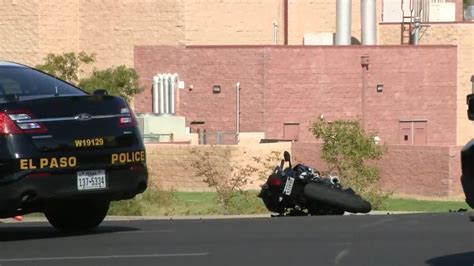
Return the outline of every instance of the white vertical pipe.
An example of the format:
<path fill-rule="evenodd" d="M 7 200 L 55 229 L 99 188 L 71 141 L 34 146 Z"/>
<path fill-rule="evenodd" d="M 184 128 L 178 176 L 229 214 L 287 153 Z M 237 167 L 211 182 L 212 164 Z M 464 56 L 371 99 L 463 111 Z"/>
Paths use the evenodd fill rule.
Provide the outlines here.
<path fill-rule="evenodd" d="M 159 75 L 159 113 L 162 114 L 165 112 L 164 105 L 164 81 L 164 75 Z"/>
<path fill-rule="evenodd" d="M 169 87 L 170 81 L 169 83 L 170 77 L 170 76 L 171 75 L 167 74 L 165 75 L 164 76 L 164 112 L 165 114 L 169 114 Z"/>
<path fill-rule="evenodd" d="M 273 22 L 273 43 L 275 46 L 278 42 L 278 24 L 275 20 L 275 22 Z"/>
<path fill-rule="evenodd" d="M 173 74 L 170 79 L 170 112 L 171 114 L 175 114 L 175 110 L 176 96 L 175 98 L 176 88 L 177 78 L 177 74 Z"/>
<path fill-rule="evenodd" d="M 361 0 L 361 25 L 362 45 L 375 45 L 377 44 L 376 11 L 376 0 Z"/>
<path fill-rule="evenodd" d="M 152 112 L 154 113 L 158 113 L 159 111 L 159 93 L 158 95 L 159 89 L 159 79 L 158 75 L 156 75 L 153 77 L 153 81 L 152 100 Z"/>
<path fill-rule="evenodd" d="M 337 0 L 336 5 L 336 45 L 351 45 L 351 39 L 352 33 L 351 35 L 352 17 L 352 0 Z"/>

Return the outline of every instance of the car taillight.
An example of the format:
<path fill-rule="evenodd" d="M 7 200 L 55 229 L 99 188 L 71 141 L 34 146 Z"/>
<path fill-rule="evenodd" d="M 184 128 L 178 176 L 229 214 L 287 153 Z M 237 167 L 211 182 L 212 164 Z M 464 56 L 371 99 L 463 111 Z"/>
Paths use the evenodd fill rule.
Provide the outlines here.
<path fill-rule="evenodd" d="M 30 112 L 23 110 L 15 110 L 17 111 L 0 112 L 0 134 L 3 135 L 12 134 L 35 133 L 46 133 L 47 131 L 46 127 L 40 122 L 34 121 L 34 116 Z"/>
<path fill-rule="evenodd" d="M 20 134 L 23 132 L 22 131 L 13 121 L 6 113 L 2 112 L 0 112 L 0 135 L 16 134 Z"/>
<path fill-rule="evenodd" d="M 135 115 L 131 109 L 127 107 L 120 109 L 120 114 L 122 115 L 124 115 L 119 118 L 119 126 L 124 127 L 133 127 L 138 125 Z"/>
<path fill-rule="evenodd" d="M 277 177 L 273 177 L 268 180 L 268 183 L 273 186 L 279 187 L 283 186 L 283 180 L 281 178 Z"/>

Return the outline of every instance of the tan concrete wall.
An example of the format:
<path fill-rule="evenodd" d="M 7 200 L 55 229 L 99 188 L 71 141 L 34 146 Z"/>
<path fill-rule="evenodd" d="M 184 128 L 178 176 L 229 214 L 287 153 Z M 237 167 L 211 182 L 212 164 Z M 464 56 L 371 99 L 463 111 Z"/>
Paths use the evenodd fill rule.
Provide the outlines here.
<path fill-rule="evenodd" d="M 423 33 L 420 44 L 451 44 L 458 45 L 457 90 L 457 145 L 463 145 L 474 136 L 474 126 L 472 122 L 467 119 L 466 110 L 466 95 L 471 93 L 471 87 L 470 78 L 474 73 L 474 23 L 432 23 Z M 381 44 L 400 44 L 400 24 L 380 24 Z M 432 66 L 441 68 L 444 66 Z"/>
<path fill-rule="evenodd" d="M 336 0 L 308 0 L 304 1 L 298 0 L 290 0 L 289 5 L 289 44 L 303 44 L 303 38 L 305 33 L 318 32 L 331 32 L 335 33 L 336 29 Z M 356 0 L 352 0 L 352 36 L 361 42 L 361 18 L 360 1 Z M 377 21 L 381 22 L 382 1 L 377 1 Z"/>
<path fill-rule="evenodd" d="M 81 0 L 79 9 L 80 17 L 79 49 L 88 52 L 93 52 L 97 53 L 97 68 L 103 68 L 123 64 L 129 66 L 133 66 L 133 45 L 162 44 L 170 44 L 175 45 L 184 39 L 184 28 L 183 5 L 182 0 L 162 0 L 158 1 L 142 0 L 103 0 L 99 1 L 85 0 Z"/>
<path fill-rule="evenodd" d="M 17 61 L 28 64 L 34 64 L 38 62 L 40 58 L 39 35 L 39 15 L 37 11 L 39 9 L 40 1 L 35 1 L 0 0 L 0 5 L 0 58 L 4 60 Z"/>
<path fill-rule="evenodd" d="M 201 180 L 204 178 L 195 176 L 195 170 L 192 166 L 192 163 L 202 157 L 193 153 L 193 151 L 204 153 L 209 152 L 212 165 L 218 169 L 231 174 L 230 167 L 246 167 L 248 164 L 263 170 L 261 163 L 256 163 L 255 158 L 265 159 L 270 155 L 272 151 L 277 151 L 281 154 L 286 150 L 291 151 L 291 143 L 276 143 L 274 144 L 240 145 L 232 145 L 228 146 L 222 145 L 217 146 L 203 145 L 175 145 L 171 144 L 167 145 L 146 144 L 148 172 L 149 171 L 150 184 L 167 190 L 188 191 L 211 191 L 207 184 Z M 258 190 L 263 182 L 256 171 L 249 179 L 252 183 L 248 184 L 244 189 L 251 189 Z"/>
<path fill-rule="evenodd" d="M 185 0 L 186 34 L 186 44 L 272 44 L 273 36 L 273 22 L 277 22 L 279 26 L 278 42 L 283 44 L 283 0 L 208 0 L 204 1 L 194 0 Z"/>
<path fill-rule="evenodd" d="M 79 51 L 78 35 L 79 37 L 79 0 L 50 0 L 46 1 L 41 1 L 38 12 L 39 16 L 39 39 L 40 59 L 44 58 L 47 53 L 61 53 L 75 51 Z"/>
<path fill-rule="evenodd" d="M 75 52 L 84 51 L 91 53 L 97 53 L 97 67 L 102 68 L 124 64 L 128 66 L 133 66 L 133 46 L 151 44 L 178 44 L 185 40 L 184 25 L 184 0 L 132 0 L 55 0 L 41 1 L 37 0 L 27 1 L 2 0 L 0 12 L 0 59 L 10 60 L 32 65 L 39 64 L 47 53 Z"/>
<path fill-rule="evenodd" d="M 202 153 L 209 152 L 213 167 L 219 170 L 228 169 L 232 166 L 243 167 L 250 165 L 263 169 L 262 164 L 254 162 L 255 157 L 265 160 L 272 151 L 277 151 L 281 156 L 284 150 L 292 151 L 293 163 L 302 162 L 322 171 L 326 170 L 326 166 L 321 157 L 321 144 L 310 142 L 296 142 L 292 143 L 279 143 L 252 145 L 209 146 L 205 145 L 162 145 L 150 144 L 146 145 L 148 170 L 149 170 L 150 186 L 158 186 L 162 189 L 181 191 L 212 191 L 203 181 L 201 177 L 196 177 L 192 162 L 200 158 L 191 151 L 197 151 Z M 393 192 L 398 196 L 421 198 L 450 198 L 463 199 L 463 194 L 460 182 L 460 147 L 452 146 L 437 147 L 389 145 L 386 153 L 377 164 L 381 167 L 381 178 L 380 185 L 384 190 Z M 265 181 L 256 173 L 249 178 L 253 182 L 244 189 L 258 189 Z M 271 162 L 272 166 L 277 164 Z"/>

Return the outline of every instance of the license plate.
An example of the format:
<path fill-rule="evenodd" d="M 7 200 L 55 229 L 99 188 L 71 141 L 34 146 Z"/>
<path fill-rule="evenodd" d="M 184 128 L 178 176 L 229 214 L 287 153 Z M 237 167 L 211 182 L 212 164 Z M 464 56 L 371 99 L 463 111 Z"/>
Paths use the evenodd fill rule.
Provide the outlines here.
<path fill-rule="evenodd" d="M 283 193 L 287 195 L 291 195 L 292 190 L 294 183 L 295 178 L 289 177 L 287 179 Z"/>
<path fill-rule="evenodd" d="M 77 184 L 78 190 L 89 190 L 102 189 L 106 188 L 106 179 L 105 170 L 91 170 L 87 171 L 81 171 L 77 172 Z"/>

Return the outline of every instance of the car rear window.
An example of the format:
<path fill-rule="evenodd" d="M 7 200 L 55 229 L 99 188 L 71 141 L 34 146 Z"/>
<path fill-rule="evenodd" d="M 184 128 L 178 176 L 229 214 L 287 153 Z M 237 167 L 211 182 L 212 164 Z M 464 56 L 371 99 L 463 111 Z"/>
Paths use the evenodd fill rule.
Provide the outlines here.
<path fill-rule="evenodd" d="M 86 93 L 76 87 L 61 80 L 36 70 L 24 67 L 19 67 L 9 66 L 7 67 L 0 67 L 0 96 L 10 95 L 25 96 L 46 96 L 50 95 L 53 96 L 57 94 L 62 95 L 86 95 Z"/>

